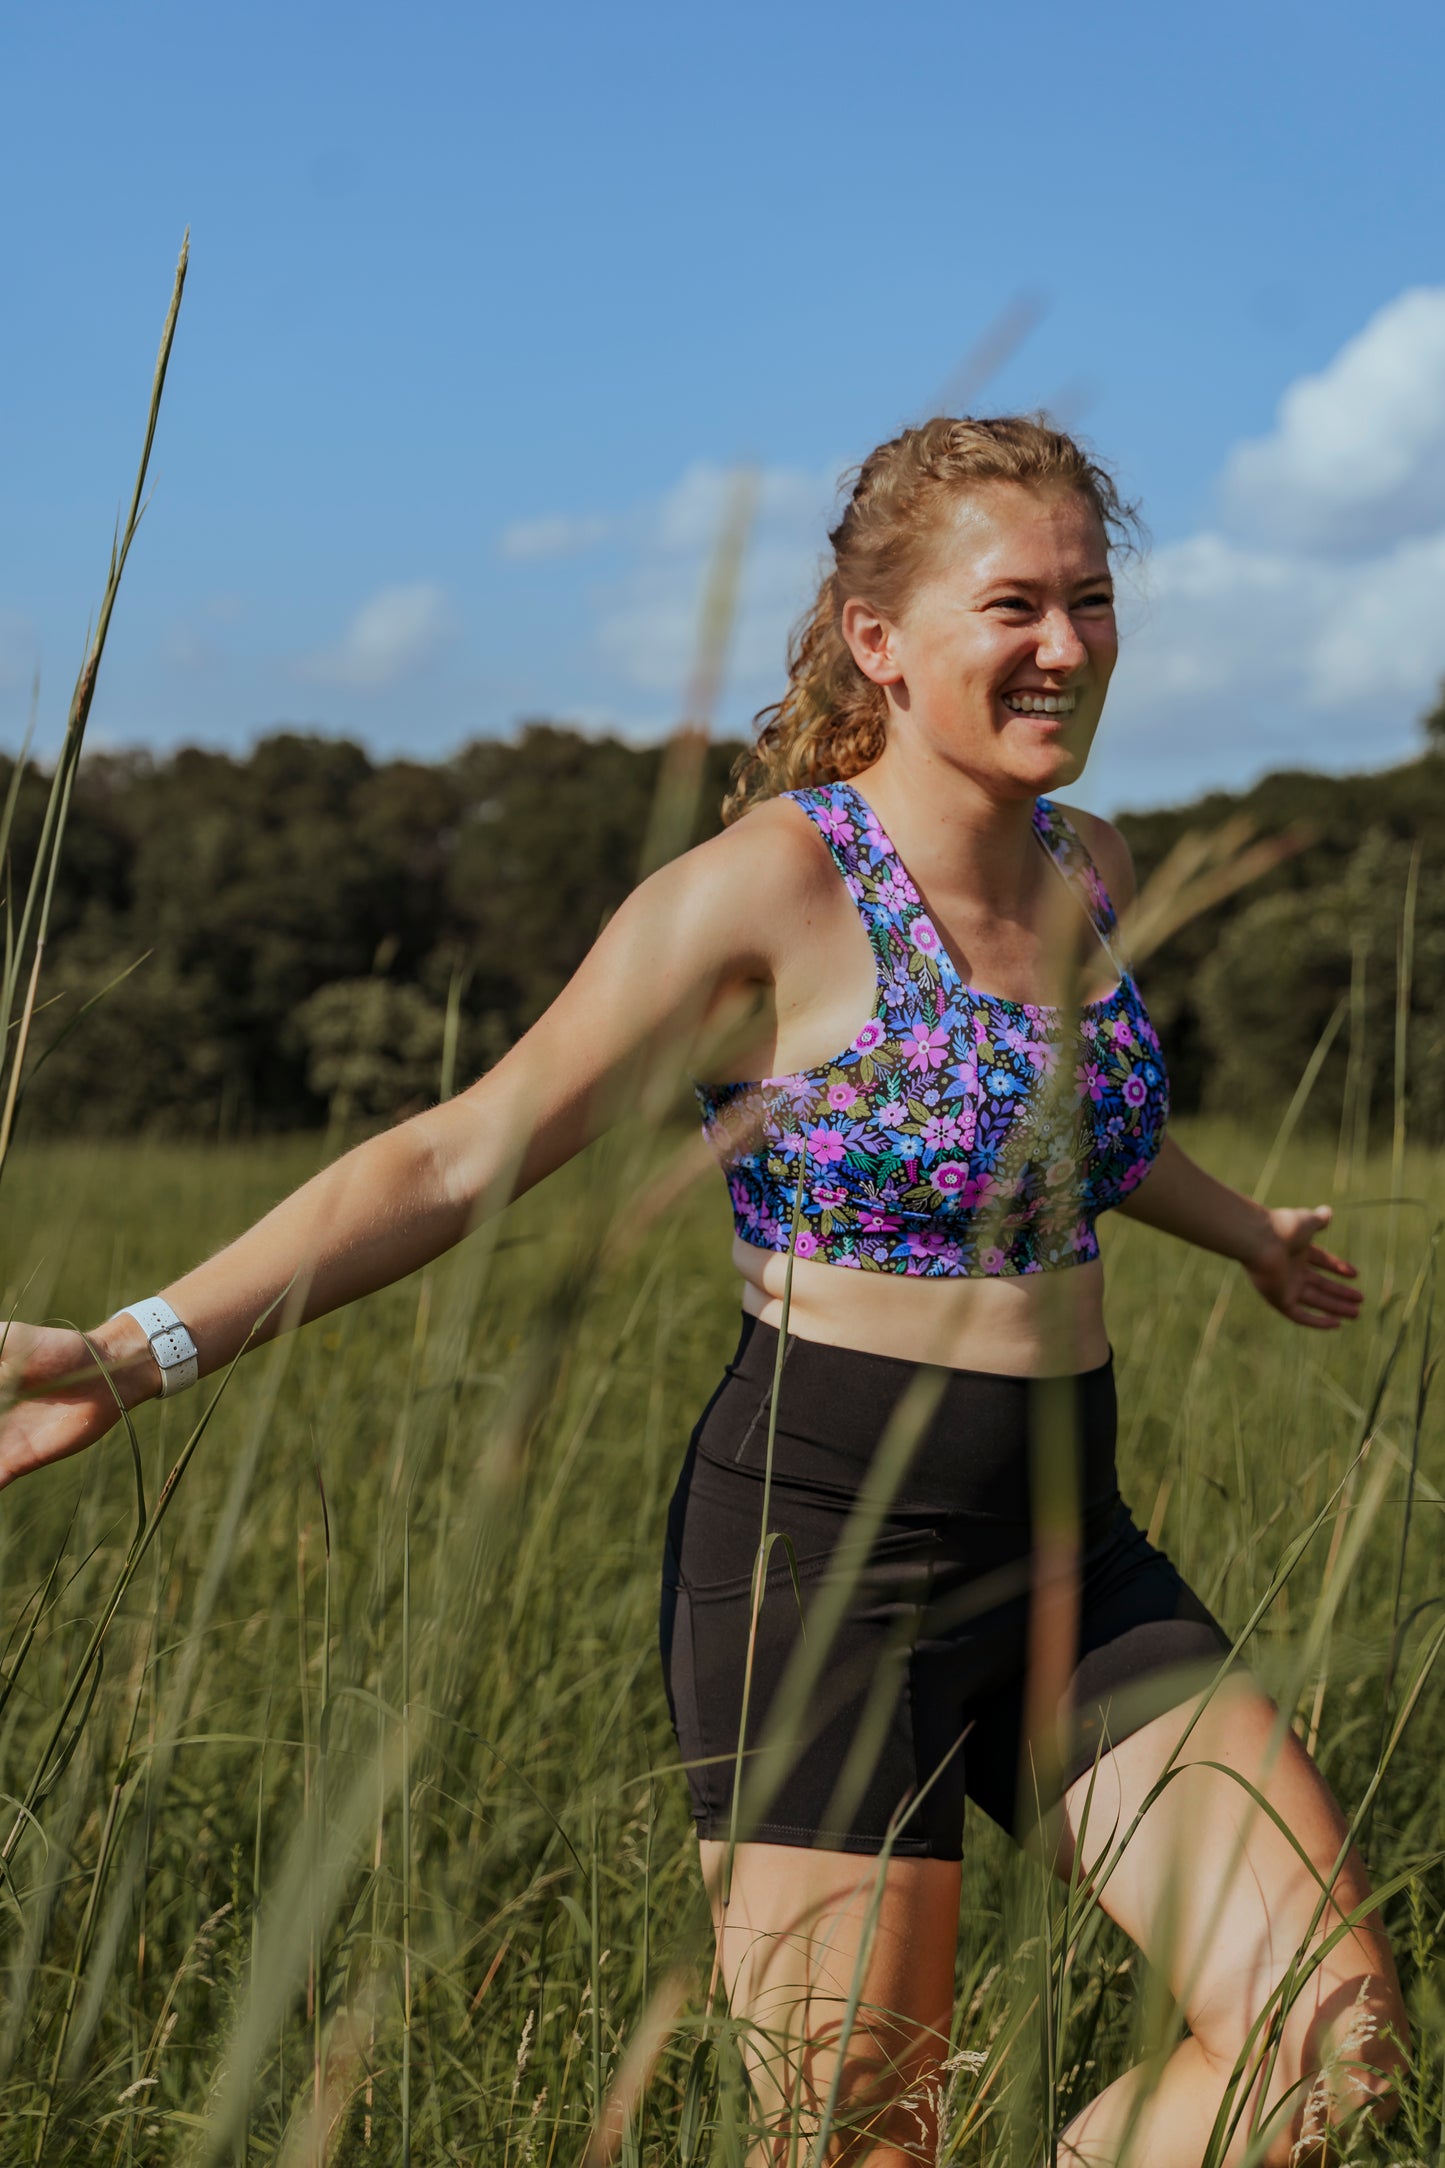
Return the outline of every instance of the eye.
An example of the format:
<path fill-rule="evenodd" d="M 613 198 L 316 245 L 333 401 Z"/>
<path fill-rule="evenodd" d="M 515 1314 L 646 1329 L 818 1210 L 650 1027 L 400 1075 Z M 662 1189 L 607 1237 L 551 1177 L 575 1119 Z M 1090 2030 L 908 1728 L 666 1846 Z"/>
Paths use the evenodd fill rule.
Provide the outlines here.
<path fill-rule="evenodd" d="M 1114 605 L 1114 596 L 1112 590 L 1103 589 L 1089 593 L 1079 599 L 1075 606 L 1076 609 L 1112 609 Z"/>

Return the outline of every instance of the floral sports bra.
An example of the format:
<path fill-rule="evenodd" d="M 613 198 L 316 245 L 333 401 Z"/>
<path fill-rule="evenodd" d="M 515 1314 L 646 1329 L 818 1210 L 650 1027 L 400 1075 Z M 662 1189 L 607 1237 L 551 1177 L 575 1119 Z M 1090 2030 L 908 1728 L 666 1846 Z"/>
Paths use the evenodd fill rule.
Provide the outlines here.
<path fill-rule="evenodd" d="M 1158 1039 L 1134 982 L 1113 951 L 1116 916 L 1086 848 L 1063 814 L 1045 797 L 1033 808 L 1034 835 L 1076 892 L 1120 978 L 1112 993 L 1073 1012 L 1010 1000 L 963 985 L 909 875 L 860 792 L 842 782 L 787 793 L 822 833 L 867 931 L 877 966 L 878 994 L 873 1015 L 843 1052 L 818 1068 L 748 1083 L 696 1086 L 706 1133 L 727 1175 L 739 1238 L 761 1249 L 787 1251 L 797 1213 L 796 1256 L 845 1267 L 932 1277 L 1004 1276 L 1061 1268 L 1098 1257 L 1095 1219 L 1143 1181 L 1160 1147 L 1169 1103 Z"/>

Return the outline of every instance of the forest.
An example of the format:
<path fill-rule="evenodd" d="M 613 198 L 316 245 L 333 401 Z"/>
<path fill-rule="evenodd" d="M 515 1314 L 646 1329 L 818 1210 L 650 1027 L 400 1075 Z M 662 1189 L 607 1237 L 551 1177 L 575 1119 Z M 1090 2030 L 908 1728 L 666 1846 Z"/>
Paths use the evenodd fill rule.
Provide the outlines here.
<path fill-rule="evenodd" d="M 242 757 L 206 750 L 89 753 L 79 771 L 51 920 L 46 1005 L 36 1020 L 23 1104 L 29 1133 L 232 1137 L 393 1116 L 486 1069 L 550 1002 L 640 873 L 664 752 L 535 721 L 508 740 L 478 740 L 447 761 L 376 760 L 349 741 L 278 731 Z M 1273 870 L 1182 927 L 1140 970 L 1170 1062 L 1176 1111 L 1277 1119 L 1342 999 L 1353 1007 L 1354 1029 L 1337 1031 L 1311 1099 L 1311 1122 L 1337 1125 L 1348 1093 L 1357 1136 L 1393 1118 L 1402 934 L 1412 861 L 1417 865 L 1407 956 L 1406 1113 L 1419 1142 L 1445 1139 L 1445 736 L 1439 711 L 1425 719 L 1422 754 L 1393 768 L 1340 776 L 1293 770 L 1182 806 L 1119 815 L 1144 881 L 1181 836 L 1243 814 L 1263 837 L 1291 831 L 1296 845 Z M 20 783 L 7 886 L 21 893 L 43 810 L 46 777 L 32 771 Z M 708 747 L 691 841 L 712 831 L 737 744 Z M 14 764 L 0 757 L 0 795 Z"/>

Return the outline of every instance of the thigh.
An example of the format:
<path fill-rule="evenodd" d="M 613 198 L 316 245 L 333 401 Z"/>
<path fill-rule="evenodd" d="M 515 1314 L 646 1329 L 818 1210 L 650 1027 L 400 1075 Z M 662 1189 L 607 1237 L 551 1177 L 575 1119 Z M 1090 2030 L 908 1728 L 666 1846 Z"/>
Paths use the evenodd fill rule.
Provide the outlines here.
<path fill-rule="evenodd" d="M 836 2086 L 836 2133 L 829 2159 L 867 2159 L 872 2168 L 933 2161 L 936 2140 L 934 2092 L 949 2039 L 961 1870 L 956 1861 L 922 1858 L 892 1859 L 765 1843 L 737 1846 L 725 1913 L 718 1894 L 726 1845 L 704 1840 L 700 1854 L 712 1901 L 720 1965 L 732 2015 L 744 2028 L 744 2051 L 768 2131 L 811 2136 Z"/>
<path fill-rule="evenodd" d="M 1244 2050 L 1251 2028 L 1292 1966 L 1315 1949 L 1370 1895 L 1363 1864 L 1346 1841 L 1345 1819 L 1314 1763 L 1268 1699 L 1244 1676 L 1220 1686 L 1182 1746 L 1178 1745 L 1197 1704 L 1188 1703 L 1134 1732 L 1065 1794 L 1063 1868 L 1077 1852 L 1084 1872 L 1098 1877 L 1098 1900 L 1164 1974 L 1194 2036 L 1209 2053 L 1229 2064 Z M 1349 2030 L 1351 2005 L 1361 1997 L 1392 2010 L 1398 1998 L 1393 1965 L 1377 1916 L 1370 1913 L 1308 1974 L 1283 2014 L 1282 2052 L 1295 2069 L 1318 2063 L 1323 2044 Z M 1173 1757 L 1176 1765 L 1156 1799 L 1145 1805 Z M 1121 1852 L 1118 1842 L 1143 1813 Z"/>
<path fill-rule="evenodd" d="M 938 1553 L 937 1531 L 929 1519 L 889 1521 L 873 1535 L 864 1554 L 846 1543 L 850 1501 L 821 1497 L 780 1476 L 771 1490 L 768 1529 L 777 1536 L 755 1605 L 754 1569 L 761 1523 L 761 1491 L 751 1476 L 698 1454 L 675 1498 L 664 1569 L 661 1638 L 665 1677 L 700 1838 L 719 1841 L 731 1833 L 734 1779 L 741 1739 L 746 1837 L 791 1851 L 812 1847 L 958 1859 L 964 1811 L 963 1764 L 948 1651 L 934 1650 L 924 1632 Z"/>

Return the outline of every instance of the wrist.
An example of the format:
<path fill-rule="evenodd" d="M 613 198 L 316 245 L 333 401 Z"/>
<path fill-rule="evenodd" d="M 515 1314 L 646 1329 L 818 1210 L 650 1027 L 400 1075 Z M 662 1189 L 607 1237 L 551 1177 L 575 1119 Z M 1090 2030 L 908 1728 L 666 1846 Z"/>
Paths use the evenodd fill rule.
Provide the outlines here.
<path fill-rule="evenodd" d="M 122 1403 L 128 1410 L 161 1395 L 162 1373 L 146 1333 L 138 1321 L 122 1311 L 86 1333 L 85 1338 Z"/>
<path fill-rule="evenodd" d="M 1236 1258 L 1247 1271 L 1255 1268 L 1278 1238 L 1271 1212 L 1265 1207 L 1251 1202 L 1249 1215 L 1241 1232 L 1241 1240 L 1235 1251 Z"/>

